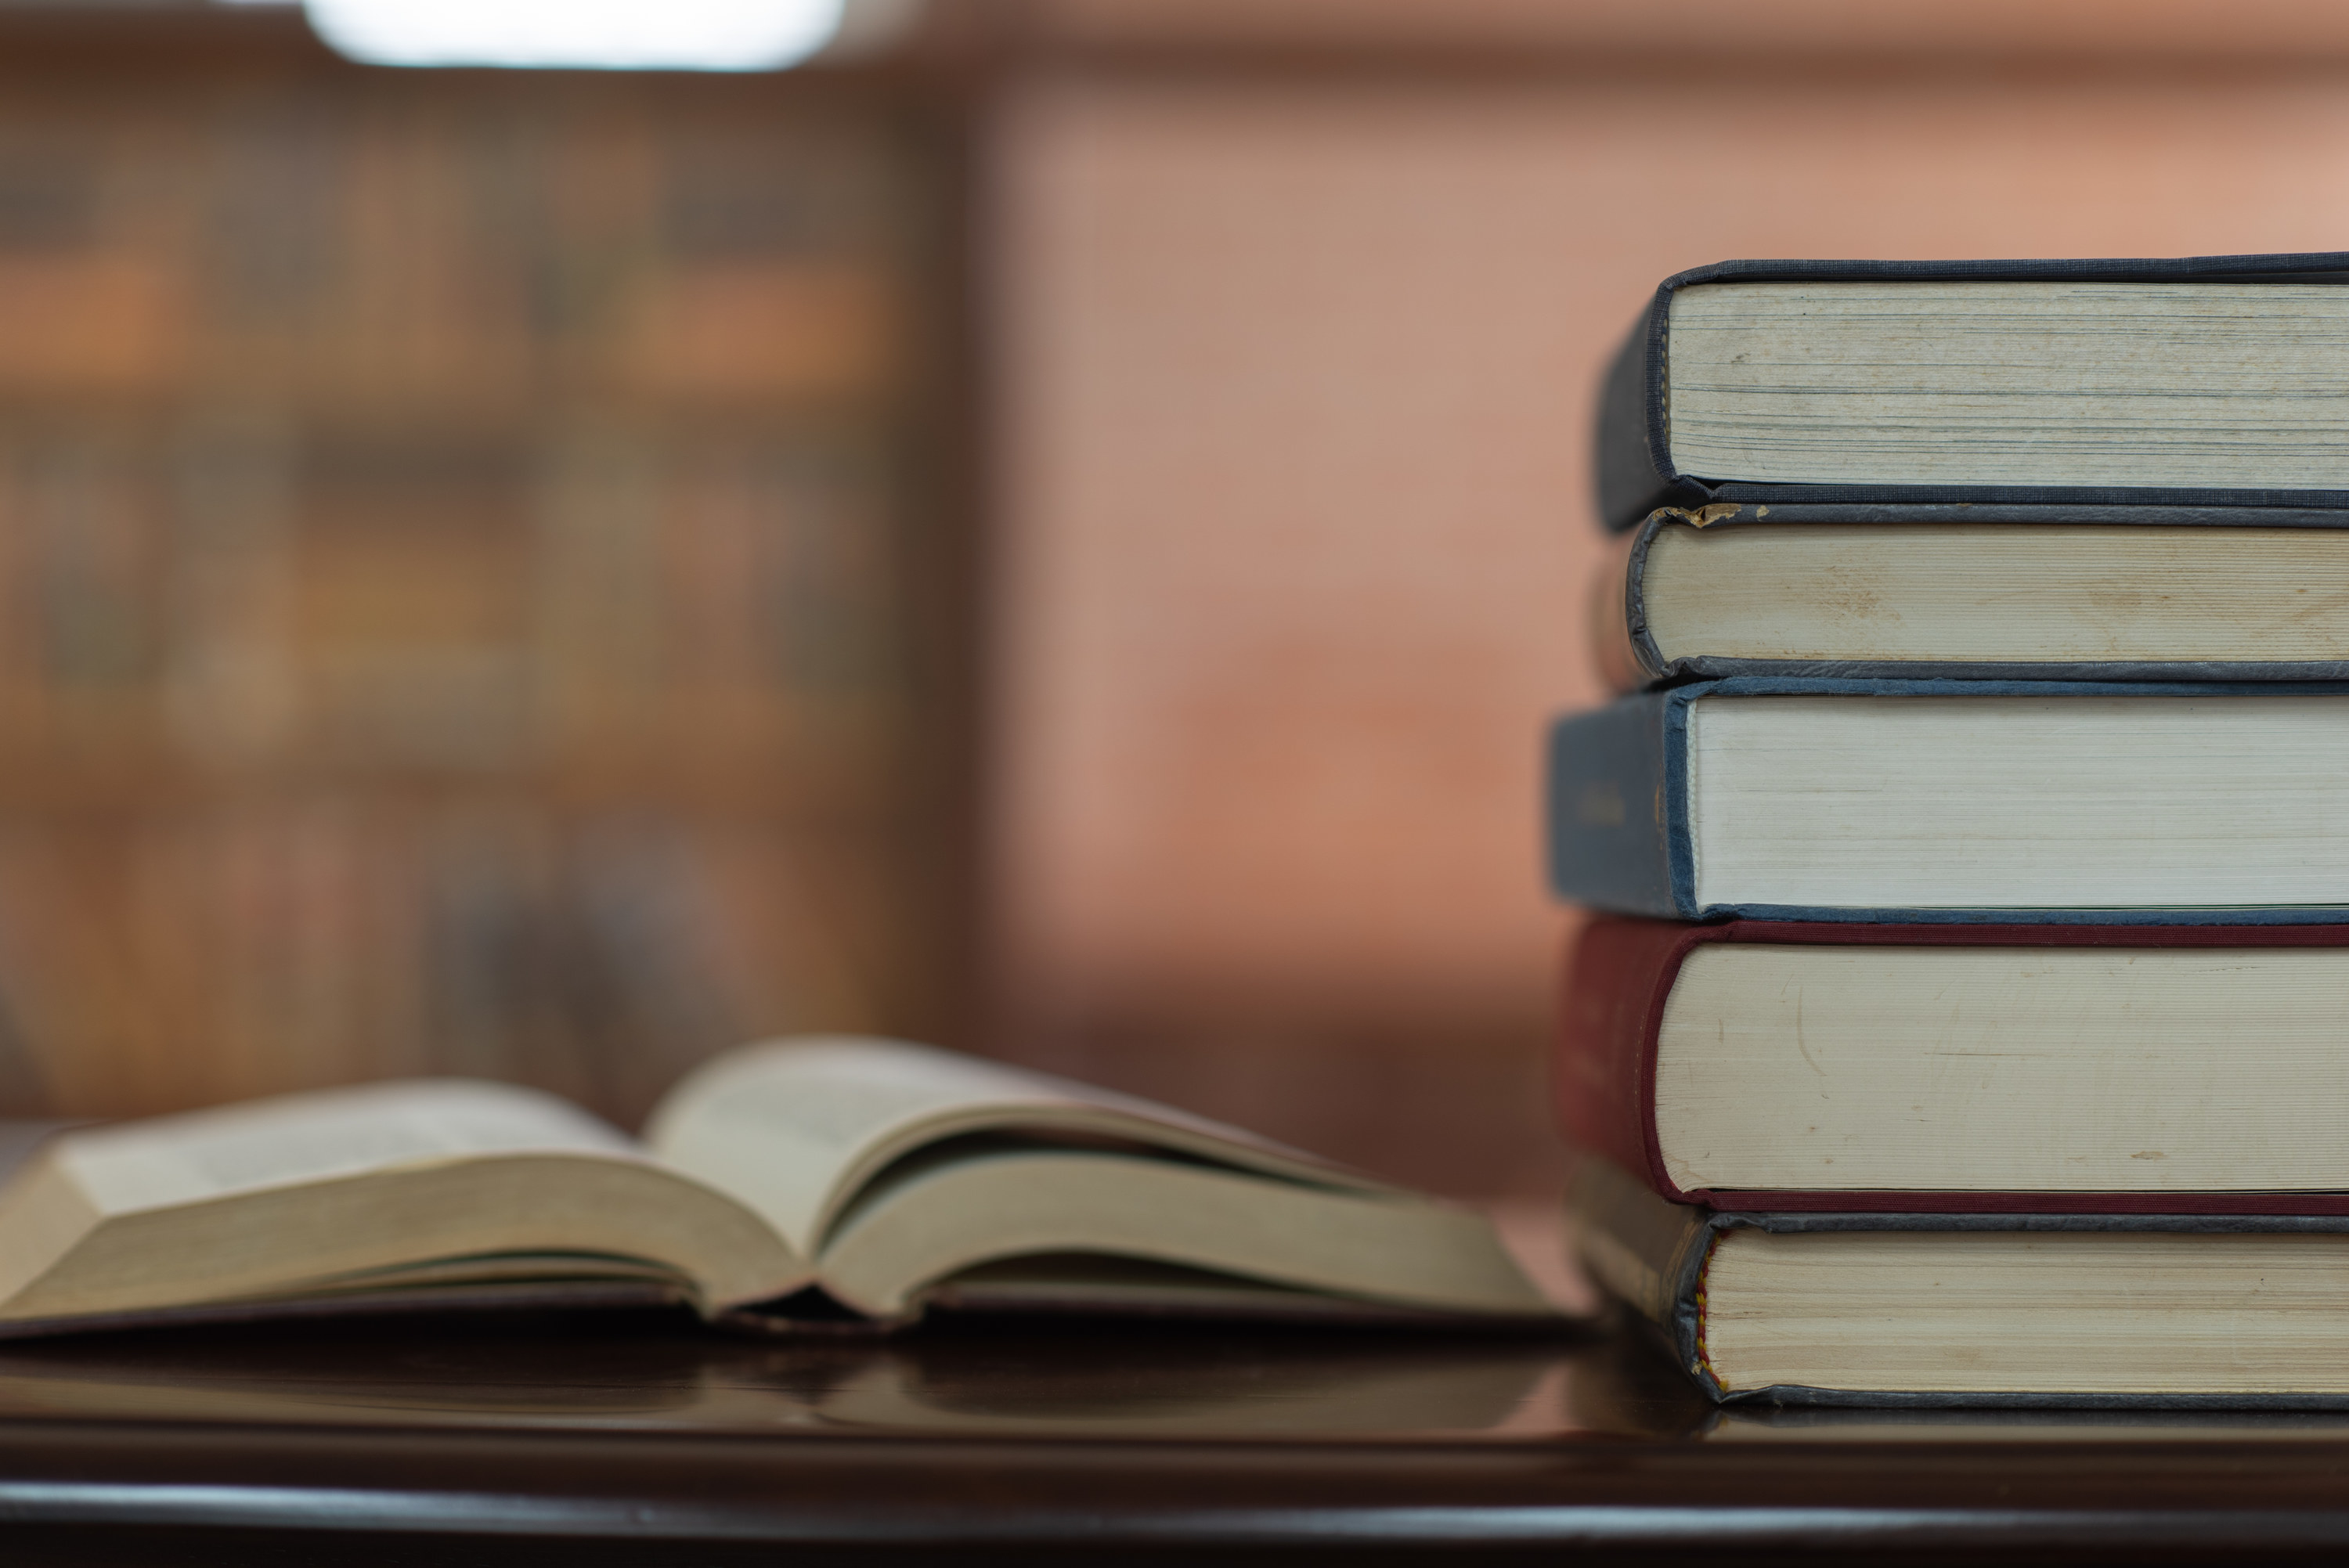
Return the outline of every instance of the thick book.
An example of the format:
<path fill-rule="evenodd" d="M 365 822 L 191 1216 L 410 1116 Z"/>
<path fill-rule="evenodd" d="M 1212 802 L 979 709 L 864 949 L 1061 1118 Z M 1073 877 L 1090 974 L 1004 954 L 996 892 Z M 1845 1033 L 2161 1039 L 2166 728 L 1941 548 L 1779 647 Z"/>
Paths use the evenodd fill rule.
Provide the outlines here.
<path fill-rule="evenodd" d="M 2220 684 L 1830 680 L 1742 676 L 1645 693 L 1559 722 L 1550 735 L 1547 810 L 1552 883 L 1562 897 L 1602 911 L 1667 918 L 2096 923 L 2325 923 L 2349 920 L 2349 686 L 2329 683 Z"/>
<path fill-rule="evenodd" d="M 1755 510 L 1796 502 L 1920 502 L 2086 507 L 2349 508 L 2349 416 L 2338 391 L 2349 345 L 2349 253 L 2124 260 L 1945 261 L 1731 261 L 1666 278 L 1607 373 L 1600 397 L 1596 474 L 1602 521 L 1627 529 L 1658 508 Z"/>
<path fill-rule="evenodd" d="M 405 1308 L 681 1303 L 710 1318 L 762 1327 L 816 1322 L 904 1326 L 933 1309 L 1133 1313 L 1393 1321 L 1537 1321 L 1553 1314 L 1483 1217 L 1178 1110 L 899 1041 L 819 1038 L 746 1047 L 695 1072 L 663 1100 L 640 1144 L 554 1097 L 494 1083 L 431 1079 L 326 1091 L 54 1135 L 0 1184 L 0 1336 L 157 1322 Z"/>
<path fill-rule="evenodd" d="M 1578 1255 L 1599 1284 L 1661 1334 L 1676 1364 L 1715 1400 L 1833 1405 L 2349 1408 L 2349 1218 L 2282 1215 L 1730 1212 L 1671 1203 L 1609 1162 L 1592 1157 L 1577 1165 L 1570 1196 Z"/>
<path fill-rule="evenodd" d="M 1667 1200 L 1733 1211 L 2292 1213 L 2349 1217 L 2349 926 L 2216 927 L 1856 925 L 1739 921 L 1704 926 L 1603 916 L 1584 928 L 1569 952 L 1552 1080 L 1559 1124 L 1572 1144 L 1634 1172 Z"/>
<path fill-rule="evenodd" d="M 2042 520 L 2031 524 L 1979 521 L 1961 509 L 1879 508 L 1865 518 L 1835 516 L 1835 509 L 1780 509 L 1760 525 L 1743 516 L 1713 521 L 1668 508 L 1617 540 L 1593 575 L 1590 627 L 1596 663 L 1619 692 L 1659 681 L 1750 674 L 1840 678 L 2179 680 L 2349 680 L 2349 599 L 2324 587 L 2349 572 L 2349 511 L 2299 514 L 2291 527 Z"/>

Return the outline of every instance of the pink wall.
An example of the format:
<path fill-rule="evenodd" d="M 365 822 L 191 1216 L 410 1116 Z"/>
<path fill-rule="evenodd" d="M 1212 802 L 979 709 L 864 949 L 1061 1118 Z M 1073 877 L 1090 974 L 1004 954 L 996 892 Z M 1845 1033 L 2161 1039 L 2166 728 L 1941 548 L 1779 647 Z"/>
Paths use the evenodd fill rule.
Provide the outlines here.
<path fill-rule="evenodd" d="M 994 148 L 1003 438 L 997 562 L 993 934 L 1006 1050 L 1163 1093 L 1423 1179 L 1467 1188 L 1538 1181 L 1547 1167 L 1537 1068 L 1547 987 L 1568 918 L 1538 884 L 1537 740 L 1548 716 L 1595 697 L 1578 616 L 1594 546 L 1584 448 L 1596 371 L 1661 275 L 1737 255 L 2151 254 L 2349 247 L 2349 67 L 2293 62 L 2269 39 L 2251 59 L 2200 72 L 2174 58 L 2127 68 L 2046 60 L 1977 69 L 1912 53 L 1868 70 L 1778 62 L 1766 74 L 1561 56 L 1557 70 L 1454 71 L 1066 68 L 1032 77 L 1009 97 Z M 2246 11 L 2287 43 L 2288 5 Z"/>

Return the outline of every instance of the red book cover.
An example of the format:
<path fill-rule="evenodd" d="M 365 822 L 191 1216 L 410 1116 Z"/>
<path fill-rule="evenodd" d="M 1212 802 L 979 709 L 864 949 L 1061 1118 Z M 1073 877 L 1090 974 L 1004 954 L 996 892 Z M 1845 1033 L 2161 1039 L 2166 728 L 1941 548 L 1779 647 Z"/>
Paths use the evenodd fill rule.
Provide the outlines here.
<path fill-rule="evenodd" d="M 1736 921 L 1701 924 L 1610 916 L 1592 919 L 1568 951 L 1552 1087 L 1559 1123 L 1570 1143 L 1639 1175 L 1664 1198 L 1726 1212 L 2243 1214 L 2349 1215 L 2349 1192 L 2236 1193 L 1719 1191 L 1682 1191 L 1665 1173 L 1655 1117 L 1654 1086 L 1660 1025 L 1675 977 L 1691 950 L 1708 942 L 1845 945 L 2276 949 L 2349 946 L 2349 925 L 2167 926 L 1890 924 Z"/>

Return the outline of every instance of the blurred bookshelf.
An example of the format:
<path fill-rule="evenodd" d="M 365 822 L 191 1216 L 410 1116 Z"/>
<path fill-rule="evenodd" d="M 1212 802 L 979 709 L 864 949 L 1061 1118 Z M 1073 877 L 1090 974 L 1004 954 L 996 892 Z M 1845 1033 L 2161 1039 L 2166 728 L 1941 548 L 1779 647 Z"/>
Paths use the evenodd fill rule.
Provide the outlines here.
<path fill-rule="evenodd" d="M 543 1085 L 627 1121 L 700 1056 L 770 1031 L 840 1028 L 950 1037 L 960 970 L 966 566 L 948 467 L 956 444 L 956 138 L 926 88 L 880 70 L 741 78 L 368 71 L 334 61 L 287 15 L 177 12 L 154 20 L 0 16 L 0 1113 L 133 1114 L 388 1075 L 458 1071 Z"/>

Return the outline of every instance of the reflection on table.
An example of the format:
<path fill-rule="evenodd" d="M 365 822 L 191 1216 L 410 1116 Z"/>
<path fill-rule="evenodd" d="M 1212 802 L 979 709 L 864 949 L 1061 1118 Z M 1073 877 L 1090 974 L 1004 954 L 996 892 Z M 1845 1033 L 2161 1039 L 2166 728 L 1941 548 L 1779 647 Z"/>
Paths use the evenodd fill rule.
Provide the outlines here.
<path fill-rule="evenodd" d="M 0 1423 L 50 1419 L 506 1429 L 836 1434 L 840 1436 L 1372 1442 L 1761 1444 L 2349 1439 L 2349 1413 L 1834 1409 L 1709 1406 L 1644 1338 L 1630 1331 L 1483 1336 L 1103 1322 L 949 1323 L 894 1337 L 740 1338 L 710 1332 L 680 1315 L 636 1313 L 371 1320 L 83 1336 L 0 1345 Z"/>

